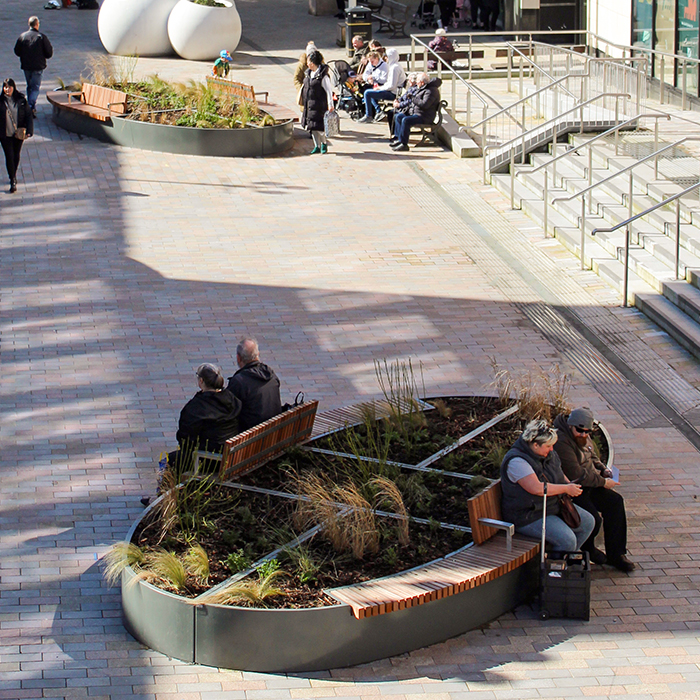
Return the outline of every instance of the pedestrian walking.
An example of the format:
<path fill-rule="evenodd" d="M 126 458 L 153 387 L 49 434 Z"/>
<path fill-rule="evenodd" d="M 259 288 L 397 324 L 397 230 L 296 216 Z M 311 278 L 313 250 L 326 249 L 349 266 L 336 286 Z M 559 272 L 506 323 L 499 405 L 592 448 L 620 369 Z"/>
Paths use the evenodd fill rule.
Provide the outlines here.
<path fill-rule="evenodd" d="M 21 149 L 25 138 L 33 136 L 33 123 L 32 114 L 25 96 L 17 90 L 13 78 L 8 78 L 3 81 L 2 94 L 0 98 L 0 141 L 5 157 L 7 171 L 10 181 L 9 193 L 17 192 L 17 170 L 19 165 Z"/>
<path fill-rule="evenodd" d="M 320 52 L 312 51 L 307 58 L 308 66 L 302 89 L 302 98 L 303 110 L 301 126 L 311 133 L 314 144 L 311 154 L 326 154 L 328 150 L 328 144 L 325 132 L 324 116 L 326 112 L 334 110 L 332 87 L 329 76 L 329 70 L 328 65 L 324 63 Z"/>
<path fill-rule="evenodd" d="M 33 16 L 28 19 L 29 29 L 18 38 L 14 48 L 14 53 L 20 58 L 21 68 L 25 74 L 27 89 L 27 100 L 33 117 L 36 117 L 36 102 L 39 94 L 43 72 L 47 65 L 47 60 L 53 56 L 53 48 L 47 36 L 39 31 L 40 23 L 38 17 Z"/>

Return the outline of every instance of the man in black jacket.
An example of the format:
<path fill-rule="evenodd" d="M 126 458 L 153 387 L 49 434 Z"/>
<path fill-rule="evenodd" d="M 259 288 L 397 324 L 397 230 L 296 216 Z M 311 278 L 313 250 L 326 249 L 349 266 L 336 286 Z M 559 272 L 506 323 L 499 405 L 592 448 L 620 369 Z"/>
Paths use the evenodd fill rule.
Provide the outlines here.
<path fill-rule="evenodd" d="M 38 17 L 33 16 L 28 19 L 29 29 L 17 39 L 13 52 L 20 58 L 21 68 L 24 72 L 27 85 L 27 100 L 34 117 L 36 117 L 36 103 L 40 89 L 43 71 L 47 65 L 47 60 L 53 56 L 53 48 L 47 36 L 39 32 L 40 23 Z"/>
<path fill-rule="evenodd" d="M 389 143 L 394 151 L 409 151 L 408 143 L 411 126 L 415 124 L 432 124 L 439 108 L 440 96 L 439 90 L 442 81 L 439 77 L 431 80 L 427 73 L 421 73 L 418 77 L 418 83 L 416 91 L 412 95 L 405 114 L 395 114 L 394 131 L 394 139 Z"/>
<path fill-rule="evenodd" d="M 242 432 L 279 414 L 282 410 L 280 395 L 280 381 L 271 368 L 259 360 L 259 349 L 256 339 L 247 337 L 240 341 L 237 347 L 237 362 L 239 369 L 229 380 L 227 389 L 233 393 L 242 403 L 242 409 L 239 415 L 239 428 Z"/>

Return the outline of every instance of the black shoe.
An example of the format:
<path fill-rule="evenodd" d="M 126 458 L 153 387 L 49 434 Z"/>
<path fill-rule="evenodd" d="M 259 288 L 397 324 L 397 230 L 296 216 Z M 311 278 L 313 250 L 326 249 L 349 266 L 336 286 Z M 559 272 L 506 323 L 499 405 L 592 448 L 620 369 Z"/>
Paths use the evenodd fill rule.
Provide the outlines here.
<path fill-rule="evenodd" d="M 603 565 L 607 563 L 607 558 L 605 553 L 597 548 L 593 547 L 591 550 L 587 550 L 589 554 L 590 561 L 597 565 Z"/>
<path fill-rule="evenodd" d="M 622 555 L 618 558 L 613 560 L 608 560 L 608 564 L 621 571 L 628 573 L 634 571 L 636 567 L 634 563 L 628 559 L 626 555 Z"/>
<path fill-rule="evenodd" d="M 358 121 L 358 123 L 369 123 L 373 121 L 373 119 L 367 115 L 365 115 L 356 121 Z"/>
<path fill-rule="evenodd" d="M 12 180 L 10 184 L 9 193 L 15 193 L 17 190 L 17 184 L 15 180 Z"/>
<path fill-rule="evenodd" d="M 345 17 L 345 13 L 343 12 L 338 12 L 338 13 L 334 15 L 334 17 L 340 19 L 344 19 Z"/>
<path fill-rule="evenodd" d="M 409 151 L 409 146 L 400 142 L 395 145 L 396 146 L 391 146 L 392 149 L 397 152 Z"/>
<path fill-rule="evenodd" d="M 37 111 L 34 107 L 34 109 L 32 109 L 33 118 L 37 118 Z"/>
<path fill-rule="evenodd" d="M 393 138 L 392 138 L 389 143 L 390 146 L 396 146 L 400 144 L 401 143 L 400 140 Z"/>
<path fill-rule="evenodd" d="M 149 497 L 142 497 L 140 500 L 141 504 L 145 507 L 149 506 L 151 501 L 151 498 Z"/>

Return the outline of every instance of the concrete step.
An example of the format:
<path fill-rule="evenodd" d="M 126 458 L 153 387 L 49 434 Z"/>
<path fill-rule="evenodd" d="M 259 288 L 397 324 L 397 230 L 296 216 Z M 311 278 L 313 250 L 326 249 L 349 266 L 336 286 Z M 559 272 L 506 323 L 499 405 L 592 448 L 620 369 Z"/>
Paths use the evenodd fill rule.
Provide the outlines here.
<path fill-rule="evenodd" d="M 700 358 L 700 325 L 668 299 L 663 296 L 656 294 L 634 293 L 634 305 L 652 320 L 697 358 Z"/>

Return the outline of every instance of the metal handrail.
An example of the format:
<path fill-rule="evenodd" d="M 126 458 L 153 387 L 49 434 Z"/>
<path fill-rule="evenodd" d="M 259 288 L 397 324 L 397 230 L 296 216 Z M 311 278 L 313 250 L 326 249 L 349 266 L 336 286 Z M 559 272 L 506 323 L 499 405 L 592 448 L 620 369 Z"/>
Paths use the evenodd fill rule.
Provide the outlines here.
<path fill-rule="evenodd" d="M 519 54 L 522 59 L 523 59 L 545 76 L 551 80 L 554 81 L 553 77 L 528 56 L 510 42 L 506 42 L 506 46 L 507 46 Z M 563 88 L 563 91 L 569 95 L 573 99 L 578 99 L 567 88 Z M 522 66 L 520 69 L 520 77 L 522 82 Z M 550 87 L 555 83 L 553 82 L 544 87 Z M 535 42 L 530 47 L 530 48 L 539 42 Z M 534 84 L 538 84 L 536 80 Z M 509 72 L 509 79 L 510 77 L 510 70 Z M 522 96 L 522 91 L 520 93 Z"/>
<path fill-rule="evenodd" d="M 573 147 L 562 154 L 558 155 L 546 162 L 526 172 L 529 174 L 533 174 L 547 168 L 550 165 L 571 154 L 589 146 L 594 142 L 604 138 L 641 119 L 650 118 L 658 119 L 663 118 L 671 119 L 671 115 L 667 114 L 659 114 L 649 113 L 636 116 L 609 129 L 608 130 L 593 137 L 581 145 Z M 521 175 L 520 171 L 516 176 Z"/>
<path fill-rule="evenodd" d="M 685 137 L 678 141 L 668 145 L 650 154 L 630 165 L 618 171 L 604 179 L 597 182 L 580 191 L 566 197 L 558 197 L 551 200 L 552 204 L 561 201 L 569 201 L 579 196 L 584 195 L 603 184 L 626 172 L 632 171 L 633 169 L 647 161 L 672 148 L 680 145 L 692 137 Z"/>
<path fill-rule="evenodd" d="M 680 199 L 700 187 L 700 182 L 690 186 L 679 193 L 675 194 L 637 214 L 612 227 L 599 227 L 592 230 L 591 236 L 595 236 L 598 233 L 612 233 L 623 227 L 626 227 L 625 240 L 625 255 L 623 275 L 623 306 L 627 308 L 628 302 L 629 253 L 631 225 L 633 222 L 674 201 L 676 202 L 676 232 L 675 251 L 676 279 L 680 279 Z"/>
<path fill-rule="evenodd" d="M 471 111 L 471 96 L 473 93 L 482 104 L 482 112 L 486 116 L 488 108 L 488 103 L 477 90 L 453 69 L 441 56 L 415 35 L 411 35 L 411 67 L 415 70 L 415 50 L 416 42 L 424 47 L 424 53 L 430 53 L 437 60 L 441 70 L 445 69 L 452 74 L 452 117 L 456 118 L 456 85 L 455 81 L 459 80 L 463 86 L 467 87 L 467 114 L 469 115 Z M 471 50 L 470 52 L 470 66 L 471 64 Z"/>

